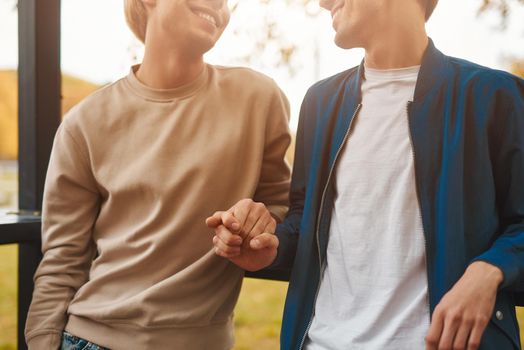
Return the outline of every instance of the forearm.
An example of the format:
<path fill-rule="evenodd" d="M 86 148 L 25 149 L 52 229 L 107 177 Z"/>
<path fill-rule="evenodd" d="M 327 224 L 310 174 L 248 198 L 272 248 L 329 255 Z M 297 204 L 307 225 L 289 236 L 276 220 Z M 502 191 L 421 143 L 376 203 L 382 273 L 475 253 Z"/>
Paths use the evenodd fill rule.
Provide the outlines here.
<path fill-rule="evenodd" d="M 82 233 L 67 232 L 67 225 L 44 230 L 44 251 L 43 258 L 34 277 L 35 285 L 32 302 L 28 314 L 25 332 L 28 343 L 40 344 L 33 349 L 54 349 L 67 322 L 67 310 L 75 294 L 81 286 L 85 284 L 88 279 L 90 266 L 93 259 L 95 248 L 91 242 L 91 233 L 88 229 Z M 49 347 L 40 347 L 42 343 L 49 344 Z"/>
<path fill-rule="evenodd" d="M 285 221 L 277 226 L 276 235 L 279 241 L 279 244 L 276 258 L 267 269 L 272 270 L 292 270 L 298 243 L 298 231 L 295 230 L 297 217 L 288 216 Z"/>
<path fill-rule="evenodd" d="M 291 141 L 291 136 L 288 124 L 289 118 L 289 106 L 285 97 L 279 89 L 275 87 L 272 98 L 271 105 L 267 114 L 267 123 L 265 133 L 265 138 L 264 149 L 259 181 L 253 200 L 264 203 L 274 218 L 278 222 L 282 222 L 288 210 L 289 202 L 290 172 L 290 168 L 285 158 L 287 150 Z"/>
<path fill-rule="evenodd" d="M 479 261 L 484 261 L 500 268 L 504 275 L 504 280 L 499 288 L 511 292 L 524 292 L 524 188 L 523 184 L 524 172 L 524 88 L 523 80 L 518 80 L 516 89 L 506 95 L 503 101 L 505 107 L 497 117 L 497 123 L 493 124 L 496 129 L 492 134 L 497 136 L 490 139 L 492 170 L 497 201 L 497 210 L 499 218 L 498 235 L 488 250 L 474 260 Z M 521 93 L 514 94 L 515 90 Z"/>
<path fill-rule="evenodd" d="M 501 272 L 503 277 L 500 286 L 501 289 L 506 289 L 515 292 L 524 292 L 524 225 L 519 225 L 519 228 L 515 227 L 512 229 L 508 230 L 495 241 L 491 248 L 473 260 L 473 263 L 478 262 L 485 262 L 498 268 Z"/>
<path fill-rule="evenodd" d="M 35 287 L 26 323 L 25 336 L 30 350 L 51 349 L 59 349 L 61 335 L 67 322 L 67 310 L 77 290 L 87 281 L 90 263 L 93 254 L 91 249 L 85 252 L 87 258 L 72 258 L 66 259 L 60 258 L 61 252 L 48 251 L 44 256 L 35 276 Z"/>
<path fill-rule="evenodd" d="M 46 178 L 43 204 L 42 241 L 43 258 L 35 274 L 35 287 L 26 325 L 25 333 L 27 341 L 32 349 L 52 349 L 57 348 L 61 333 L 67 321 L 67 309 L 75 293 L 88 279 L 89 271 L 95 250 L 92 235 L 92 231 L 100 206 L 100 197 L 84 151 L 80 148 L 63 124 L 56 135 Z"/>

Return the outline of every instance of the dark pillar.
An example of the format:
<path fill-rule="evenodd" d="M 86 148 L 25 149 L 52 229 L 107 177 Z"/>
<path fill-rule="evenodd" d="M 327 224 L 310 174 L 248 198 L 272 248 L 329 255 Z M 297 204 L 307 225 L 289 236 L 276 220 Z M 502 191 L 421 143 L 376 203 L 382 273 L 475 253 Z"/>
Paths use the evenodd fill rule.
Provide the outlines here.
<path fill-rule="evenodd" d="M 18 70 L 19 86 L 19 211 L 39 212 L 41 208 L 44 182 L 54 135 L 61 119 L 61 83 L 60 60 L 60 0 L 18 0 L 19 34 L 19 66 Z M 18 321 L 18 350 L 27 349 L 24 338 L 24 331 L 27 312 L 32 297 L 33 285 L 32 279 L 41 256 L 39 244 L 31 243 L 19 244 Z"/>

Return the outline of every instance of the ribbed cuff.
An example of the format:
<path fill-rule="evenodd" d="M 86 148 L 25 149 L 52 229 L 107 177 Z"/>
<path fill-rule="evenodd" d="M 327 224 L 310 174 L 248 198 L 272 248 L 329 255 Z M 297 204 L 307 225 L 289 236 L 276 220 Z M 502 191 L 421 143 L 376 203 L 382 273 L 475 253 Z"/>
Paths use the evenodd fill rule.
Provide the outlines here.
<path fill-rule="evenodd" d="M 284 205 L 268 205 L 267 208 L 270 212 L 275 218 L 278 218 L 277 222 L 282 222 L 286 215 L 288 210 L 288 207 Z"/>
<path fill-rule="evenodd" d="M 27 340 L 28 350 L 59 350 L 61 345 L 61 341 L 62 333 L 45 333 L 32 337 Z"/>

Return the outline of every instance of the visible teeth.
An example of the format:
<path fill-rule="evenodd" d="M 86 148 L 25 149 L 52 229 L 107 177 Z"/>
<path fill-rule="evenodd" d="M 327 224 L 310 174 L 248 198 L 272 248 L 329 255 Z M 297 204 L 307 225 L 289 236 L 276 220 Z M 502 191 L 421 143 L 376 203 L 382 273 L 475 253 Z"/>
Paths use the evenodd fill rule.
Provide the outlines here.
<path fill-rule="evenodd" d="M 208 21 L 214 25 L 214 26 L 218 26 L 217 25 L 216 21 L 214 17 L 206 13 L 201 12 L 197 12 L 197 15 L 202 18 Z"/>

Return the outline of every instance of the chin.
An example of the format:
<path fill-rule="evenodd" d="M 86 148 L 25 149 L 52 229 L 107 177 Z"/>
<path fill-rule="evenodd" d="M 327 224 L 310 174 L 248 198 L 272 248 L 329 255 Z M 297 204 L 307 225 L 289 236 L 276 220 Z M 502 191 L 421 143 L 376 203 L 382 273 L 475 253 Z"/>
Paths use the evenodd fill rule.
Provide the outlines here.
<path fill-rule="evenodd" d="M 352 41 L 347 39 L 348 38 L 342 38 L 337 35 L 336 35 L 334 40 L 336 45 L 341 48 L 344 49 L 351 49 L 356 47 Z"/>
<path fill-rule="evenodd" d="M 350 27 L 345 27 L 337 31 L 335 35 L 334 41 L 337 46 L 343 49 L 350 49 L 362 47 L 365 41 L 362 35 L 357 31 Z"/>
<path fill-rule="evenodd" d="M 192 40 L 192 44 L 190 48 L 190 49 L 193 53 L 198 55 L 202 55 L 206 53 L 212 49 L 215 45 L 216 44 L 216 40 L 207 39 L 199 38 L 195 38 L 195 40 Z"/>

